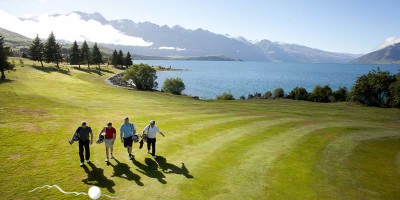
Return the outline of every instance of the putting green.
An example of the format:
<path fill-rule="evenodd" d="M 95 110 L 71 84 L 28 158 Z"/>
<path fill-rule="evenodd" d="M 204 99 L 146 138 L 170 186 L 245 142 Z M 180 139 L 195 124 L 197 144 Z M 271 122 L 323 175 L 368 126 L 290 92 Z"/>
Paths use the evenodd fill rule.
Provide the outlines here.
<path fill-rule="evenodd" d="M 367 107 L 346 103 L 325 104 L 287 100 L 227 101 L 201 101 L 186 97 L 153 92 L 135 91 L 108 85 L 104 79 L 120 71 L 115 69 L 103 67 L 102 75 L 98 75 L 95 71 L 81 70 L 65 67 L 60 71 L 32 67 L 33 62 L 24 59 L 25 67 L 17 66 L 17 71 L 6 74 L 11 81 L 0 82 L 0 158 L 2 162 L 0 169 L 0 187 L 4 199 L 88 199 L 86 195 L 64 194 L 55 188 L 35 188 L 47 185 L 57 185 L 66 192 L 87 192 L 92 185 L 99 186 L 103 194 L 126 199 L 348 199 L 400 199 L 400 110 Z M 104 144 L 95 144 L 91 146 L 92 163 L 84 168 L 79 167 L 78 147 L 76 143 L 71 146 L 67 142 L 73 132 L 82 121 L 87 121 L 96 135 L 110 120 L 118 130 L 125 116 L 130 116 L 140 132 L 152 118 L 167 137 L 157 137 L 157 159 L 153 159 L 144 149 L 138 150 L 138 144 L 134 145 L 134 161 L 129 160 L 125 149 L 118 138 L 115 145 L 114 159 L 109 166 L 105 162 Z M 18 64 L 19 59 L 11 58 Z M 100 199 L 109 199 L 103 195 Z"/>

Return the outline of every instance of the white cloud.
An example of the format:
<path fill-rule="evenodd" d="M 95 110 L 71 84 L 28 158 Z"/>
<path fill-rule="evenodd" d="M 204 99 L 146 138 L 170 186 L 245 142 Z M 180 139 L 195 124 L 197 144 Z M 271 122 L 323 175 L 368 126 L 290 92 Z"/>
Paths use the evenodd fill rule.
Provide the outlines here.
<path fill-rule="evenodd" d="M 158 48 L 160 50 L 170 50 L 181 51 L 185 51 L 186 49 L 186 48 L 172 47 L 163 46 Z"/>
<path fill-rule="evenodd" d="M 175 47 L 171 47 L 161 46 L 163 47 L 159 47 L 158 49 L 163 50 L 175 50 Z"/>
<path fill-rule="evenodd" d="M 86 40 L 92 42 L 96 42 L 110 44 L 133 46 L 152 46 L 152 42 L 145 41 L 141 38 L 137 37 L 129 36 L 117 30 L 110 25 L 102 25 L 100 22 L 92 20 L 86 21 L 81 19 L 79 15 L 73 13 L 68 15 L 51 16 L 45 15 L 38 16 L 35 20 L 22 20 L 5 12 L 0 9 L 0 27 L 20 34 L 33 39 L 38 33 L 40 38 L 47 38 L 51 31 L 53 31 L 57 39 L 62 39 L 71 42 L 75 40 L 80 41 Z"/>
<path fill-rule="evenodd" d="M 400 42 L 400 37 L 389 37 L 387 38 L 386 38 L 384 42 L 379 46 L 379 49 L 385 48 L 386 47 Z"/>

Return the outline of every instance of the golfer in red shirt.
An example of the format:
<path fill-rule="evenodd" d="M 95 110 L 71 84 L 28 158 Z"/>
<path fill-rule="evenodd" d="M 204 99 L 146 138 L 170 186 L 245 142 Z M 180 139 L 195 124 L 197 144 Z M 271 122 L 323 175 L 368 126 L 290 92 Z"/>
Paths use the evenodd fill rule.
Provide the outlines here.
<path fill-rule="evenodd" d="M 103 132 L 105 132 L 104 139 L 106 150 L 106 162 L 109 162 L 109 147 L 111 150 L 111 159 L 113 159 L 113 148 L 114 142 L 116 138 L 116 129 L 113 127 L 111 122 L 108 122 L 107 125 L 108 126 L 104 128 Z"/>

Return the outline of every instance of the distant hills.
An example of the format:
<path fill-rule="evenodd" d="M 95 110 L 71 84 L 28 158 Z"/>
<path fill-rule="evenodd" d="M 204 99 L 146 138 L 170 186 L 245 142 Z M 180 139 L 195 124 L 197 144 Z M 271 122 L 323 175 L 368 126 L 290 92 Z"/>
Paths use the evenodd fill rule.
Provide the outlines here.
<path fill-rule="evenodd" d="M 356 64 L 379 64 L 396 63 L 400 63 L 400 43 L 397 43 L 378 50 L 367 54 L 356 59 L 351 62 L 351 63 Z"/>
<path fill-rule="evenodd" d="M 118 44 L 101 41 L 92 41 L 110 49 L 120 49 L 124 51 L 129 51 L 133 54 L 145 57 L 156 57 L 161 58 L 166 57 L 172 59 L 188 58 L 193 59 L 199 58 L 223 60 L 240 60 L 259 61 L 282 62 L 319 63 L 347 63 L 355 59 L 357 55 L 342 53 L 329 52 L 300 45 L 277 42 L 273 42 L 268 40 L 254 41 L 250 41 L 242 37 L 232 37 L 228 35 L 216 34 L 200 28 L 195 30 L 186 29 L 178 25 L 171 27 L 165 25 L 161 26 L 148 22 L 141 22 L 137 23 L 129 19 L 108 20 L 99 13 L 93 13 L 91 14 L 77 11 L 64 15 L 57 14 L 48 16 L 51 18 L 57 18 L 57 20 L 80 19 L 82 23 L 86 22 L 91 26 L 94 22 L 99 23 L 103 26 L 111 27 L 127 37 L 134 38 L 150 45 L 122 45 L 121 41 Z M 42 17 L 32 17 L 30 18 L 18 18 L 23 21 L 39 22 Z M 79 32 L 81 38 L 86 38 L 90 41 L 91 37 L 86 37 L 85 32 Z M 73 30 L 74 26 L 68 29 Z M 67 25 L 72 23 L 64 23 Z"/>

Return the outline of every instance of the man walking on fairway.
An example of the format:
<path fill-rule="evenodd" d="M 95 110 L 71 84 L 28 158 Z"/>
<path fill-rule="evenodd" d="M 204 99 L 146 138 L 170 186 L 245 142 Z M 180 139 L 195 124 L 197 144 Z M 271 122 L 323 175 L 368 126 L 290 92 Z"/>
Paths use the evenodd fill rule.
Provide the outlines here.
<path fill-rule="evenodd" d="M 114 142 L 116 138 L 116 129 L 113 127 L 111 122 L 108 122 L 107 125 L 108 126 L 104 128 L 103 132 L 105 132 L 104 139 L 105 146 L 106 150 L 106 162 L 109 162 L 109 148 L 111 151 L 111 159 L 113 159 L 113 148 Z"/>
<path fill-rule="evenodd" d="M 142 133 L 142 135 L 143 137 L 146 131 L 147 133 L 147 143 L 148 153 L 150 153 L 150 147 L 151 145 L 152 153 L 153 158 L 156 158 L 155 151 L 156 153 L 156 134 L 157 132 L 161 134 L 164 138 L 165 136 L 159 129 L 155 124 L 155 121 L 153 120 L 151 120 L 149 125 L 147 125 L 144 129 Z"/>
<path fill-rule="evenodd" d="M 82 122 L 82 124 L 75 132 L 75 133 L 79 138 L 79 149 L 80 163 L 81 161 L 80 166 L 83 166 L 84 164 L 84 157 L 83 152 L 85 149 L 85 154 L 86 162 L 89 163 L 90 161 L 90 149 L 89 145 L 91 145 L 93 140 L 93 138 L 92 129 L 88 126 L 87 126 L 86 122 Z M 71 139 L 70 143 L 72 144 L 73 140 L 72 142 L 73 139 Z M 89 133 L 91 137 L 89 141 Z"/>
<path fill-rule="evenodd" d="M 129 155 L 129 159 L 132 160 L 132 151 L 133 135 L 136 134 L 136 130 L 134 124 L 129 122 L 129 118 L 127 117 L 126 117 L 123 124 L 122 124 L 120 129 L 121 143 L 122 141 L 124 143 L 124 147 L 127 148 L 128 153 Z"/>

